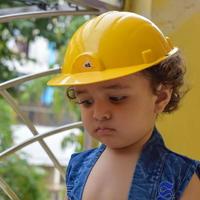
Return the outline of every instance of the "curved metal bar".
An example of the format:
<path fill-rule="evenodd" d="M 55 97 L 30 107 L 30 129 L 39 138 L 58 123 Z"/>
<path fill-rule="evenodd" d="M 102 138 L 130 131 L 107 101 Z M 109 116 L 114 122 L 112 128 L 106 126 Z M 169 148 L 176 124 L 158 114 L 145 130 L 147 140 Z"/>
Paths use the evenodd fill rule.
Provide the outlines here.
<path fill-rule="evenodd" d="M 13 109 L 19 116 L 24 122 L 32 133 L 34 135 L 39 135 L 39 134 L 35 127 L 29 119 L 20 109 L 17 103 L 13 97 L 5 90 L 0 90 L 0 93 Z M 43 148 L 47 154 L 48 156 L 54 164 L 55 166 L 61 174 L 64 180 L 65 174 L 65 172 L 60 164 L 52 152 L 43 140 L 38 141 Z"/>
<path fill-rule="evenodd" d="M 36 11 L 24 13 L 11 14 L 9 15 L 0 16 L 0 23 L 5 23 L 14 20 L 20 19 L 37 18 L 43 18 L 57 16 L 77 15 L 99 15 L 100 13 L 100 11 L 96 10 L 82 10 L 78 11 L 60 10 L 53 10 L 51 11 Z"/>
<path fill-rule="evenodd" d="M 110 10 L 120 10 L 122 9 L 122 5 L 119 6 L 113 5 L 109 3 L 104 2 L 100 0 L 80 0 L 82 1 L 78 0 L 66 0 L 73 3 L 77 5 L 80 5 L 84 7 L 88 7 L 97 9 L 103 12 Z"/>
<path fill-rule="evenodd" d="M 82 122 L 78 122 L 70 124 L 63 126 L 62 126 L 53 130 L 36 136 L 34 136 L 31 138 L 27 140 L 26 140 L 19 144 L 11 147 L 12 148 L 7 149 L 3 152 L 0 153 L 0 160 L 1 160 L 13 153 L 14 153 L 19 150 L 27 146 L 28 145 L 41 140 L 45 138 L 59 133 L 70 129 L 77 128 L 82 126 Z"/>
<path fill-rule="evenodd" d="M 15 193 L 4 180 L 0 177 L 0 187 L 8 197 L 12 200 L 20 200 L 16 194 Z"/>
<path fill-rule="evenodd" d="M 8 81 L 6 81 L 2 83 L 0 83 L 0 90 L 3 90 L 11 87 L 15 87 L 15 86 L 25 82 L 31 80 L 53 74 L 58 73 L 60 72 L 60 68 L 57 68 L 53 69 L 42 72 L 29 75 L 22 76 Z"/>
<path fill-rule="evenodd" d="M 33 7 L 31 4 L 31 6 L 15 7 L 4 8 L 0 8 L 0 16 L 7 15 L 15 13 L 30 12 L 42 10 L 37 6 L 33 5 Z"/>

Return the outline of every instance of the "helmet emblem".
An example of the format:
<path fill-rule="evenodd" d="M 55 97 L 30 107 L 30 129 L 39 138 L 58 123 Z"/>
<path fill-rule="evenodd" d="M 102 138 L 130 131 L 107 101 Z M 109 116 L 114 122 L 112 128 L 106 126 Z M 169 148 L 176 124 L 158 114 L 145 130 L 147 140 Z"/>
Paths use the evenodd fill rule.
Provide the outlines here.
<path fill-rule="evenodd" d="M 89 68 L 93 67 L 92 66 L 91 62 L 87 61 L 88 62 L 84 63 L 84 67 Z"/>

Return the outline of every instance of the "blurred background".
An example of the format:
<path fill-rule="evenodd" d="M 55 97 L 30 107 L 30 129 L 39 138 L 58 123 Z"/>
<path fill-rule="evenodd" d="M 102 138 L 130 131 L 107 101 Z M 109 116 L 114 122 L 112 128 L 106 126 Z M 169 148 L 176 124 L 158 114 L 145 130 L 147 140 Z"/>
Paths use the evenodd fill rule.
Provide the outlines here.
<path fill-rule="evenodd" d="M 199 65 L 200 31 L 200 0 L 88 0 L 16 0 L 10 1 L 0 0 L 0 84 L 3 84 L 10 80 L 60 67 L 69 40 L 72 35 L 80 25 L 92 17 L 108 10 L 123 10 L 135 12 L 144 16 L 150 19 L 159 26 L 162 31 L 171 38 L 174 44 L 180 48 L 187 67 L 186 80 L 186 85 L 190 90 L 181 103 L 179 110 L 169 115 L 161 115 L 158 120 L 157 126 L 165 138 L 167 146 L 177 152 L 188 156 L 200 160 L 200 142 L 199 123 L 200 119 L 199 115 L 200 111 L 200 69 Z M 36 142 L 23 148 L 15 153 L 0 160 L 0 178 L 3 178 L 6 184 L 10 186 L 20 199 L 27 200 L 64 200 L 66 191 L 64 179 L 44 151 L 40 144 Z M 49 87 L 45 84 L 50 79 L 50 75 L 29 81 L 22 84 L 18 84 L 8 90 L 25 116 L 31 121 L 39 134 L 42 134 L 61 126 L 75 122 L 80 121 L 80 114 L 78 108 L 67 100 L 65 92 L 63 88 L 57 88 Z M 56 135 L 43 139 L 56 157 L 65 172 L 69 159 L 72 153 L 81 151 L 99 145 L 94 141 L 82 129 L 77 127 L 68 131 L 63 131 Z M 16 113 L 2 96 L 0 96 L 0 152 L 4 152 L 5 150 L 26 140 L 32 138 L 32 133 L 21 118 Z M 58 11 L 61 13 L 57 16 L 33 17 L 25 17 L 17 18 L 14 14 L 33 12 L 47 12 L 49 11 Z M 4 200 L 13 199 L 3 191 L 3 187 L 0 183 L 0 199 Z M 9 20 L 5 17 L 13 16 L 13 20 Z"/>

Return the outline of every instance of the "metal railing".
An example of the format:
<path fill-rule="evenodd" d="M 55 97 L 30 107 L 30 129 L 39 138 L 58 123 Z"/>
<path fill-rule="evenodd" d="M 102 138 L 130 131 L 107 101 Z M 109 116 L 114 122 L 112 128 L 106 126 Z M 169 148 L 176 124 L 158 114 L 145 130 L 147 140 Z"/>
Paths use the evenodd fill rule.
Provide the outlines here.
<path fill-rule="evenodd" d="M 39 143 L 42 147 L 48 156 L 60 173 L 63 179 L 65 178 L 65 173 L 62 166 L 61 165 L 58 161 L 56 157 L 50 149 L 43 139 L 46 137 L 48 137 L 70 129 L 75 128 L 82 126 L 82 123 L 80 122 L 75 123 L 63 126 L 60 127 L 46 133 L 42 134 L 41 134 L 37 131 L 35 127 L 28 117 L 21 111 L 19 106 L 15 99 L 14 99 L 8 91 L 9 88 L 13 87 L 28 81 L 46 76 L 60 72 L 59 71 L 59 69 L 52 69 L 54 70 L 50 70 L 43 72 L 42 72 L 35 74 L 24 76 L 14 79 L 5 82 L 0 84 L 0 93 L 17 114 L 22 120 L 24 123 L 29 129 L 33 135 L 33 137 L 32 138 L 12 147 L 0 153 L 0 161 L 1 161 L 6 157 L 27 146 L 35 142 L 39 142 Z M 4 180 L 0 177 L 0 186 L 3 191 L 8 195 L 10 199 L 15 200 L 19 200 L 19 199 L 12 189 L 8 186 Z"/>
<path fill-rule="evenodd" d="M 29 5 L 29 9 L 27 8 L 18 8 L 19 12 L 14 8 L 13 9 L 14 12 L 12 12 L 12 8 L 11 7 L 7 13 L 9 14 L 0 15 L 0 23 L 3 23 L 8 22 L 12 20 L 24 19 L 35 18 L 43 18 L 50 17 L 74 15 L 99 15 L 99 14 L 109 10 L 121 10 L 122 6 L 123 5 L 117 6 L 116 6 L 97 0 L 68 0 L 66 1 L 78 5 L 82 7 L 86 7 L 86 9 L 72 9 L 68 6 L 62 5 L 63 6 L 58 6 L 57 9 L 47 10 L 41 10 L 36 7 L 30 6 Z M 5 9 L 2 9 L 2 13 L 5 13 Z M 0 12 L 1 14 L 1 10 L 0 8 Z"/>

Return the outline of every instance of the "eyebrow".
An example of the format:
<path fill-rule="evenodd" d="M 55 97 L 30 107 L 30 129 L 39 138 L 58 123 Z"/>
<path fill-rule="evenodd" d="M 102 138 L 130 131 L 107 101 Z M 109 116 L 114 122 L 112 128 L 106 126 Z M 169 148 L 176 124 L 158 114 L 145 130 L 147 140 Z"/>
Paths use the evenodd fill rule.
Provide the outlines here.
<path fill-rule="evenodd" d="M 87 90 L 78 90 L 74 89 L 76 95 L 78 95 L 82 94 L 87 93 Z"/>
<path fill-rule="evenodd" d="M 127 89 L 131 87 L 127 85 L 116 84 L 112 84 L 114 85 L 103 86 L 99 88 L 101 89 L 112 90 L 117 90 L 120 89 L 118 90 L 123 89 Z M 82 94 L 87 93 L 87 90 L 75 90 L 75 93 L 78 95 Z"/>
<path fill-rule="evenodd" d="M 127 85 L 116 84 L 113 84 L 113 85 L 104 86 L 101 88 L 106 89 L 127 89 L 131 87 Z"/>

